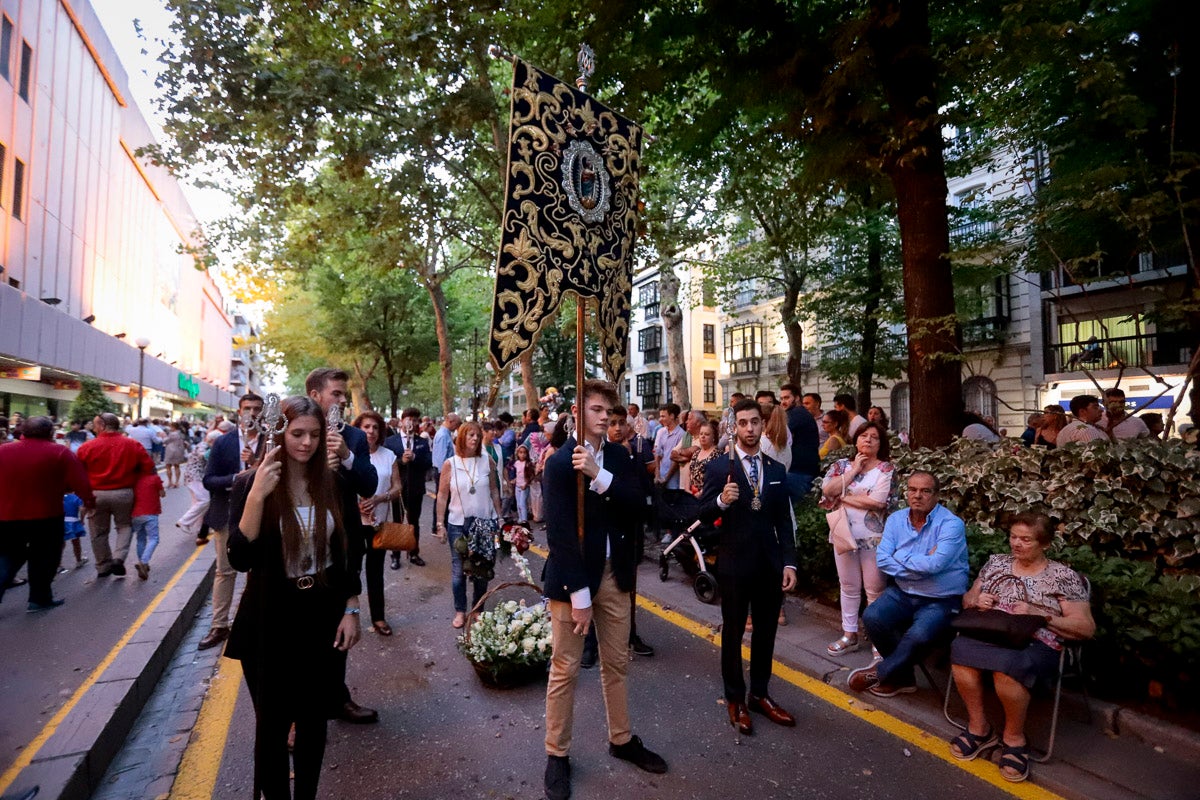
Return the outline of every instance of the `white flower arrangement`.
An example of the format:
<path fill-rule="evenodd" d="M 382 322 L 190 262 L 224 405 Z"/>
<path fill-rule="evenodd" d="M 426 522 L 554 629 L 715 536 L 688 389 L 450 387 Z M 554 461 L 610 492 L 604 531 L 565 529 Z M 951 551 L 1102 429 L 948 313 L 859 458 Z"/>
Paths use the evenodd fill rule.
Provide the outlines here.
<path fill-rule="evenodd" d="M 509 600 L 488 611 L 483 611 L 470 625 L 469 633 L 460 637 L 458 644 L 460 650 L 474 663 L 497 669 L 502 665 L 519 666 L 543 664 L 549 660 L 552 650 L 552 629 L 548 610 L 544 601 L 527 607 L 525 601 Z"/>

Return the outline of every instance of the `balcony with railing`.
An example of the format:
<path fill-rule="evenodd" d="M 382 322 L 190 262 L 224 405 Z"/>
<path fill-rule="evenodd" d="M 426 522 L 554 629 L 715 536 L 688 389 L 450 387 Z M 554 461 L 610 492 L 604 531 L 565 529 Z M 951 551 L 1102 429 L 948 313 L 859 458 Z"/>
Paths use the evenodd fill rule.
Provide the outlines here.
<path fill-rule="evenodd" d="M 1047 352 L 1047 372 L 1060 374 L 1082 371 L 1114 370 L 1131 367 L 1149 367 L 1186 364 L 1190 361 L 1195 343 L 1189 341 L 1187 335 L 1181 332 L 1163 332 L 1102 338 L 1092 337 L 1082 342 L 1076 341 L 1052 344 Z"/>
<path fill-rule="evenodd" d="M 730 376 L 735 377 L 754 375 L 759 374 L 761 368 L 762 358 L 745 358 L 736 360 L 729 362 Z"/>
<path fill-rule="evenodd" d="M 661 347 L 654 347 L 642 351 L 643 363 L 647 365 L 660 363 L 663 355 Z"/>

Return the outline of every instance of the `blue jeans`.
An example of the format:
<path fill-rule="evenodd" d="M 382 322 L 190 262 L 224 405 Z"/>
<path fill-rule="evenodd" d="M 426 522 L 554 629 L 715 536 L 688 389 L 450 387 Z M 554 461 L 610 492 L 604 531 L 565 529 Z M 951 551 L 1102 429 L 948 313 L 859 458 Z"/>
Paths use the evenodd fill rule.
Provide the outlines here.
<path fill-rule="evenodd" d="M 924 658 L 936 643 L 947 636 L 952 613 L 961 607 L 961 596 L 930 598 L 906 593 L 891 584 L 879 598 L 869 605 L 863 615 L 863 622 L 873 643 L 884 658 L 877 667 L 879 682 L 895 686 L 908 686 L 915 684 L 914 665 Z"/>
<path fill-rule="evenodd" d="M 454 545 L 457 540 L 466 534 L 464 526 L 460 525 L 448 524 L 447 530 L 451 556 L 451 569 L 453 604 L 456 612 L 464 613 L 468 611 L 466 596 L 466 577 L 463 570 L 463 562 Z M 479 599 L 487 592 L 488 580 L 472 578 L 472 608 L 479 603 Z"/>
<path fill-rule="evenodd" d="M 159 515 L 147 515 L 133 518 L 132 523 L 133 529 L 136 539 L 136 549 L 138 561 L 144 564 L 148 564 L 152 555 L 158 544 L 160 536 L 159 529 Z"/>

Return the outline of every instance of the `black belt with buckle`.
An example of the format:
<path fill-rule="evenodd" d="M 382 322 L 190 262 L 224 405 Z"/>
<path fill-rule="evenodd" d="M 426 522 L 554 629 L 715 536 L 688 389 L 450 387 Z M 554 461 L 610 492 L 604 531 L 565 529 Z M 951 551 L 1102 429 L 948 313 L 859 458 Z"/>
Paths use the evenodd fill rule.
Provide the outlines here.
<path fill-rule="evenodd" d="M 311 575 L 305 575 L 293 580 L 295 587 L 299 590 L 306 590 L 312 588 L 315 584 L 315 577 Z"/>

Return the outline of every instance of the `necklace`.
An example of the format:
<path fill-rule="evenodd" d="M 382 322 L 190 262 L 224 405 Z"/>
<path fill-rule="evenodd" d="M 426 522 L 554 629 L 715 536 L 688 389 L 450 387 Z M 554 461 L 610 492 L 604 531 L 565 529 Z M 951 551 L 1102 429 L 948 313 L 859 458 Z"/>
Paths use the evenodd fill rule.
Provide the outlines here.
<path fill-rule="evenodd" d="M 301 544 L 303 555 L 300 564 L 301 571 L 306 574 L 312 569 L 314 562 L 312 540 L 314 513 L 314 507 L 310 506 L 305 509 L 305 516 L 302 520 L 298 507 L 293 509 L 300 532 Z"/>
<path fill-rule="evenodd" d="M 478 466 L 479 461 L 477 457 L 472 457 L 470 469 L 468 476 L 470 482 L 469 489 L 469 494 L 476 495 L 476 489 Z M 466 459 L 464 459 L 464 470 L 466 470 Z"/>

